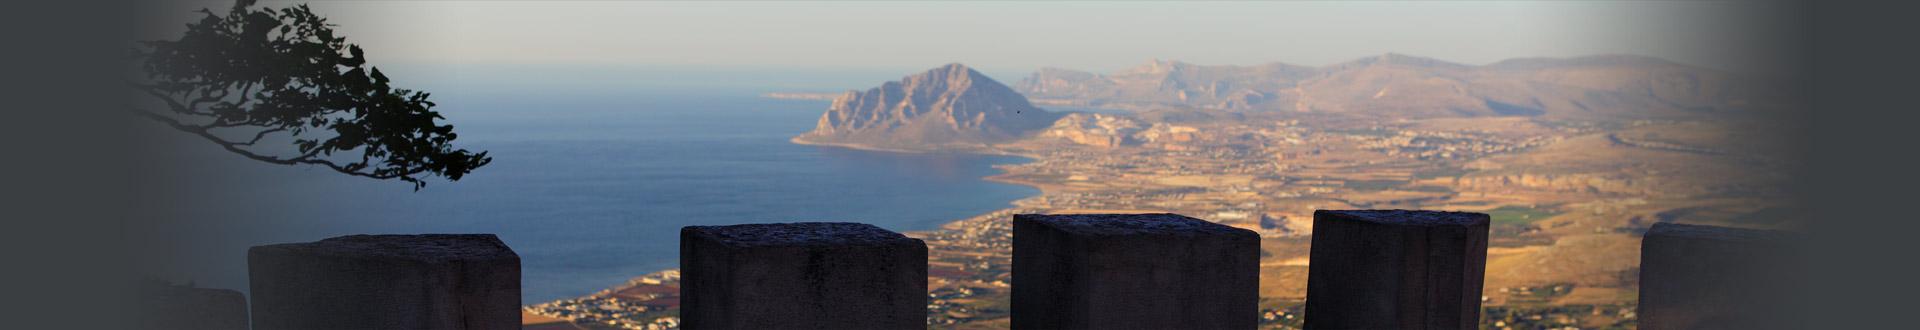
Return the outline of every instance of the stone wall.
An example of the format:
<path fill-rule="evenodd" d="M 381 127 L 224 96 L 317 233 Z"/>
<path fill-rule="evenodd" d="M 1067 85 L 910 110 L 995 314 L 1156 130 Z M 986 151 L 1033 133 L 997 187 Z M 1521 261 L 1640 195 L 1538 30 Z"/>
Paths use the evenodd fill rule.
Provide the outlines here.
<path fill-rule="evenodd" d="M 1251 231 L 1172 214 L 1105 214 L 1051 215 L 1015 214 L 1011 326 L 1020 329 L 1249 329 L 1257 326 L 1260 238 Z M 786 223 L 686 227 L 682 233 L 682 326 L 691 329 L 832 328 L 919 329 L 926 328 L 927 248 L 922 241 L 869 225 L 853 223 Z M 520 257 L 492 235 L 354 235 L 306 243 L 257 246 L 248 252 L 252 283 L 252 329 L 510 329 L 519 328 Z M 1393 210 L 1331 211 L 1316 211 L 1305 314 L 1308 329 L 1477 329 L 1487 246 L 1488 215 L 1476 213 Z M 1775 287 L 1792 284 L 1765 260 L 1786 250 L 1782 233 L 1692 225 L 1658 224 L 1647 234 L 1642 252 L 1640 329 L 1795 328 Z M 248 318 L 245 298 L 232 291 L 194 289 L 161 296 L 181 303 L 175 317 L 149 324 L 156 328 L 242 329 Z"/>

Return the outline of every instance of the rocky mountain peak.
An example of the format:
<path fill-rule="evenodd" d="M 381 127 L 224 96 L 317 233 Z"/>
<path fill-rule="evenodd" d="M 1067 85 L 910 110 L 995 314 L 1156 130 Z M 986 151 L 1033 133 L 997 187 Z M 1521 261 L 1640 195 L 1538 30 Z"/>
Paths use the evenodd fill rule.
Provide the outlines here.
<path fill-rule="evenodd" d="M 917 74 L 906 76 L 899 82 L 907 85 L 936 87 L 943 84 L 949 86 L 956 86 L 963 90 L 977 80 L 992 80 L 984 75 L 961 63 L 951 63 Z"/>
<path fill-rule="evenodd" d="M 1046 126 L 1059 116 L 1032 106 L 1023 95 L 963 64 L 953 63 L 901 78 L 864 91 L 851 91 L 835 100 L 823 114 L 814 130 L 796 137 L 795 142 L 885 149 L 928 150 L 952 147 L 973 147 L 1013 140 Z"/>

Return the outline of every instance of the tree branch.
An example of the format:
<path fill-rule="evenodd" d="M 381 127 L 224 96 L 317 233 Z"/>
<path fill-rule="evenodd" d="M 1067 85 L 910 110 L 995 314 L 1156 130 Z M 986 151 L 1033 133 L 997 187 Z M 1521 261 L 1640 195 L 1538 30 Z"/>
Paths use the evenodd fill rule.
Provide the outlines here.
<path fill-rule="evenodd" d="M 259 141 L 265 136 L 272 133 L 286 131 L 286 128 L 282 127 L 275 127 L 277 128 L 268 129 L 257 132 L 253 138 L 248 141 L 244 143 L 235 143 L 237 144 L 251 146 L 255 144 Z"/>
<path fill-rule="evenodd" d="M 399 173 L 375 173 L 359 172 L 342 165 L 311 157 L 317 154 L 317 149 L 295 158 L 282 158 L 259 154 L 241 147 L 242 144 L 225 140 L 213 134 L 203 127 L 183 123 L 170 117 L 143 110 L 136 110 L 134 112 L 182 131 L 188 132 L 219 145 L 226 150 L 254 160 L 283 165 L 321 165 L 340 173 L 376 179 L 402 179 L 419 185 L 418 180 L 408 177 L 409 175 L 421 173 L 420 169 Z"/>
<path fill-rule="evenodd" d="M 217 102 L 223 100 L 230 94 L 230 90 L 223 88 L 218 89 L 207 89 L 202 91 L 200 97 L 188 103 L 186 107 L 193 109 L 199 109 L 202 103 Z M 212 95 L 215 90 L 221 93 L 217 96 Z M 187 92 L 190 96 L 191 91 Z"/>

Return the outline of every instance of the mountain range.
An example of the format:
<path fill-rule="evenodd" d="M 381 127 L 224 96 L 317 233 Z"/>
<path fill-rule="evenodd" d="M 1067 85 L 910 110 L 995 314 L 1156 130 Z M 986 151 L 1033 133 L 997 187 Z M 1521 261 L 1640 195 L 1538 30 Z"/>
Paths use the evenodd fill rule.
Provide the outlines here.
<path fill-rule="evenodd" d="M 1606 55 L 1569 58 L 1519 58 L 1483 65 L 1470 65 L 1392 53 L 1319 67 L 1274 63 L 1253 66 L 1203 65 L 1161 60 L 1107 74 L 1056 68 L 1042 68 L 1010 88 L 960 63 L 949 64 L 862 91 L 852 90 L 836 96 L 813 130 L 792 139 L 797 143 L 898 150 L 925 150 L 978 148 L 1022 139 L 1057 124 L 1063 114 L 1044 110 L 1033 105 L 1134 109 L 1140 115 L 1150 110 L 1224 114 L 1261 112 L 1366 116 L 1387 119 L 1482 117 L 1535 117 L 1559 120 L 1629 120 L 1675 118 L 1747 112 L 1785 102 L 1770 99 L 1777 87 L 1735 74 L 1642 56 Z"/>
<path fill-rule="evenodd" d="M 1192 108 L 1237 111 L 1280 111 L 1382 115 L 1400 118 L 1501 116 L 1538 116 L 1588 118 L 1651 117 L 1740 110 L 1767 96 L 1766 87 L 1728 73 L 1641 56 L 1607 55 L 1570 58 L 1520 58 L 1484 65 L 1470 65 L 1392 53 L 1325 66 L 1316 67 L 1277 63 L 1250 66 L 1204 65 L 1158 60 L 1106 75 L 1060 68 L 1044 68 L 1017 83 L 1014 88 L 1040 104 L 1133 109 Z"/>

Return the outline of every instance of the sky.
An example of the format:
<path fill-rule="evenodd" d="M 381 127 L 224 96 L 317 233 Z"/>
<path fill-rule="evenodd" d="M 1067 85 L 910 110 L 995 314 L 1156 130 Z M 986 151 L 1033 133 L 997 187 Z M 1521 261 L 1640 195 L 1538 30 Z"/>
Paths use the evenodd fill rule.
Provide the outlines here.
<path fill-rule="evenodd" d="M 394 1 L 313 1 L 310 6 L 339 26 L 335 28 L 366 48 L 377 64 L 452 63 L 479 65 L 539 65 L 832 70 L 919 70 L 957 61 L 988 72 L 1025 73 L 1045 66 L 1109 72 L 1163 58 L 1201 64 L 1255 64 L 1278 62 L 1306 65 L 1326 65 L 1392 52 L 1470 64 L 1484 64 L 1517 57 L 1564 57 L 1603 54 L 1639 54 L 1722 70 L 1755 71 L 1792 58 L 1778 51 L 1784 25 L 1773 18 L 1788 7 L 1752 1 L 1592 2 L 1572 1 L 1488 2 L 832 2 Z M 160 13 L 180 13 L 178 18 L 160 17 L 176 26 L 194 18 L 188 8 L 228 6 L 226 1 L 205 0 L 166 5 Z M 292 2 L 266 0 L 262 3 L 278 7 Z"/>

